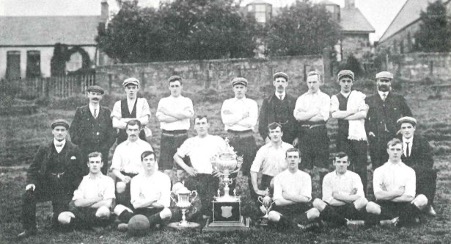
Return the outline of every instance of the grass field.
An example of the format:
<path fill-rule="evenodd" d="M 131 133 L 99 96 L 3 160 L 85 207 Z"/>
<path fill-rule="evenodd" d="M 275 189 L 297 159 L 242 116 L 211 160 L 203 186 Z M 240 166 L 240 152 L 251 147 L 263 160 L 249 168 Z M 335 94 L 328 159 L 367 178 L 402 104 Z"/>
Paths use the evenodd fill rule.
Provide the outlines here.
<path fill-rule="evenodd" d="M 38 235 L 24 240 L 16 240 L 16 235 L 21 231 L 20 216 L 20 198 L 25 186 L 26 169 L 39 145 L 52 138 L 48 125 L 51 120 L 62 117 L 71 121 L 76 107 L 71 109 L 61 101 L 46 108 L 42 108 L 40 113 L 34 115 L 0 118 L 0 243 L 143 243 L 332 243 L 451 243 L 451 206 L 451 167 L 449 163 L 451 158 L 451 118 L 450 97 L 445 97 L 441 100 L 428 100 L 429 92 L 422 86 L 405 87 L 402 91 L 419 122 L 417 132 L 424 135 L 433 145 L 434 151 L 435 168 L 439 169 L 435 207 L 438 214 L 435 218 L 426 217 L 423 224 L 414 227 L 390 228 L 376 227 L 369 229 L 362 228 L 357 230 L 327 227 L 317 232 L 288 231 L 284 232 L 253 227 L 248 232 L 210 233 L 165 230 L 151 232 L 143 237 L 130 237 L 117 231 L 112 227 L 104 229 L 99 232 L 91 231 L 77 231 L 63 234 L 54 231 L 49 227 L 50 221 L 48 217 L 52 207 L 48 203 L 38 204 Z M 187 92 L 195 97 L 195 109 L 197 113 L 208 114 L 211 118 L 213 134 L 224 135 L 219 111 L 222 99 L 232 95 L 230 91 L 209 94 L 209 99 L 204 99 L 192 91 Z M 253 216 L 257 211 L 248 197 L 247 180 L 239 177 L 239 192 L 243 197 L 242 213 L 246 216 Z M 155 136 L 152 141 L 152 145 L 159 153 L 159 125 L 153 117 L 152 130 Z M 154 114 L 159 97 L 151 94 L 147 97 Z M 333 141 L 335 136 L 336 120 L 328 123 L 329 134 Z M 314 197 L 318 197 L 318 177 L 314 175 Z M 292 94 L 299 95 L 306 87 L 294 87 Z M 336 93 L 337 86 L 323 89 L 330 93 Z M 258 91 L 250 95 L 255 98 L 262 97 L 262 93 Z M 109 98 L 104 101 L 111 109 L 113 100 Z M 256 134 L 260 145 L 263 140 Z"/>

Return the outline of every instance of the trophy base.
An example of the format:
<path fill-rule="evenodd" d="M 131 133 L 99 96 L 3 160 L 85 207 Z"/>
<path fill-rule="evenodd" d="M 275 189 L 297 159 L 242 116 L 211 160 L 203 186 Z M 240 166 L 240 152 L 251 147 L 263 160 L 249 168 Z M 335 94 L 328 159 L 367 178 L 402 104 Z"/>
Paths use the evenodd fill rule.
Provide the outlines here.
<path fill-rule="evenodd" d="M 215 221 L 211 223 L 210 224 L 210 219 L 208 219 L 206 225 L 203 229 L 202 231 L 207 232 L 214 232 L 241 231 L 248 231 L 250 230 L 249 226 L 250 222 L 250 218 L 246 218 L 245 220 L 243 216 L 241 216 L 239 221 Z"/>
<path fill-rule="evenodd" d="M 267 227 L 269 223 L 269 222 L 268 218 L 262 217 L 256 221 L 255 226 L 262 227 Z"/>
<path fill-rule="evenodd" d="M 200 227 L 200 224 L 193 222 L 187 222 L 182 224 L 181 222 L 175 222 L 168 224 L 168 227 L 179 230 L 184 230 L 195 229 Z"/>

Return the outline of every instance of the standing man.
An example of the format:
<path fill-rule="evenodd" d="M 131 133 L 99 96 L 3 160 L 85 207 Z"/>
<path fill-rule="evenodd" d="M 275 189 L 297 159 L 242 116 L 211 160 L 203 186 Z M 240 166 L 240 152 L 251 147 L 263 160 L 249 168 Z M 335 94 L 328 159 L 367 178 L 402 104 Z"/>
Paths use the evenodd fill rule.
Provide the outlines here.
<path fill-rule="evenodd" d="M 401 118 L 397 121 L 401 134 L 399 137 L 403 143 L 402 162 L 408 166 L 413 168 L 416 174 L 416 188 L 418 194 L 424 194 L 429 201 L 426 210 L 429 215 L 435 216 L 436 213 L 432 206 L 436 190 L 437 170 L 433 169 L 433 165 L 434 163 L 432 155 L 432 149 L 428 142 L 420 136 L 415 134 L 417 122 L 415 118 L 406 116 Z"/>
<path fill-rule="evenodd" d="M 289 168 L 274 177 L 274 207 L 269 213 L 268 220 L 274 224 L 277 228 L 282 229 L 297 227 L 304 229 L 309 228 L 311 225 L 313 220 L 319 217 L 319 212 L 316 208 L 312 208 L 311 200 L 312 184 L 310 175 L 298 169 L 298 165 L 301 161 L 299 149 L 291 148 L 286 151 L 286 160 Z"/>
<path fill-rule="evenodd" d="M 182 89 L 182 78 L 179 76 L 171 76 L 168 81 L 169 84 L 170 96 L 163 98 L 159 101 L 156 116 L 160 123 L 160 127 L 162 131 L 160 145 L 160 156 L 159 169 L 166 173 L 171 177 L 172 176 L 171 171 L 175 167 L 173 157 L 177 150 L 188 137 L 188 131 L 190 127 L 190 118 L 194 117 L 194 112 L 192 100 L 189 98 L 181 95 Z"/>
<path fill-rule="evenodd" d="M 297 135 L 297 122 L 293 115 L 296 102 L 296 98 L 286 93 L 286 87 L 287 87 L 289 78 L 287 74 L 282 72 L 278 72 L 273 75 L 273 84 L 275 88 L 275 93 L 264 99 L 259 116 L 259 126 L 258 124 L 259 133 L 266 142 L 270 141 L 268 134 L 268 125 L 274 122 L 279 123 L 282 127 L 283 136 L 282 140 L 287 143 L 292 144 Z"/>
<path fill-rule="evenodd" d="M 127 140 L 117 146 L 113 155 L 111 169 L 113 174 L 116 178 L 116 190 L 117 194 L 116 196 L 118 204 L 122 204 L 126 206 L 130 206 L 130 182 L 132 178 L 143 171 L 140 155 L 145 151 L 153 151 L 151 145 L 147 142 L 139 138 L 141 127 L 140 121 L 135 119 L 136 120 L 129 120 L 126 125 L 126 132 L 128 136 Z"/>
<path fill-rule="evenodd" d="M 40 147 L 31 164 L 27 172 L 27 183 L 22 200 L 22 220 L 24 231 L 17 236 L 23 238 L 36 234 L 36 202 L 42 202 L 51 201 L 53 210 L 53 226 L 58 227 L 58 218 L 61 212 L 68 210 L 68 205 L 72 197 L 74 190 L 77 188 L 83 177 L 83 167 L 84 163 L 81 160 L 81 154 L 79 148 L 66 139 L 69 127 L 69 123 L 61 118 L 51 123 L 53 139 L 49 144 Z"/>
<path fill-rule="evenodd" d="M 258 150 L 250 170 L 251 177 L 249 181 L 249 186 L 251 186 L 251 198 L 256 201 L 258 196 L 264 196 L 270 193 L 265 190 L 272 188 L 271 183 L 274 176 L 287 169 L 287 162 L 285 156 L 287 150 L 294 147 L 292 145 L 282 141 L 283 136 L 282 125 L 274 122 L 267 127 L 270 142 L 264 145 Z M 261 186 L 258 185 L 258 173 L 262 171 Z"/>
<path fill-rule="evenodd" d="M 103 167 L 102 156 L 100 152 L 93 152 L 88 155 L 89 160 L 87 164 L 89 169 L 88 175 L 84 176 L 83 179 L 75 192 L 72 200 L 70 204 L 70 212 L 64 212 L 65 215 L 60 216 L 59 220 L 61 224 L 72 225 L 75 227 L 85 227 L 104 226 L 109 224 L 111 210 L 113 202 L 115 198 L 115 190 L 113 178 L 104 175 L 101 171 L 102 167 Z"/>
<path fill-rule="evenodd" d="M 367 184 L 367 136 L 365 130 L 365 119 L 368 111 L 368 107 L 365 103 L 365 94 L 359 91 L 352 90 L 354 79 L 354 73 L 349 70 L 343 70 L 338 73 L 338 82 L 341 89 L 339 93 L 331 97 L 331 117 L 338 119 L 338 133 L 336 143 L 338 152 L 346 152 L 349 158 L 353 171 L 359 175 L 362 181 L 364 193 L 366 192 Z"/>
<path fill-rule="evenodd" d="M 327 133 L 326 123 L 329 117 L 330 105 L 330 97 L 319 89 L 320 83 L 320 74 L 314 70 L 308 73 L 306 82 L 308 87 L 308 91 L 299 97 L 296 102 L 294 113 L 294 117 L 299 121 L 301 125 L 300 129 L 299 148 L 303 156 L 303 168 L 309 171 L 315 166 L 325 171 L 327 171 L 329 156 L 329 139 Z"/>
<path fill-rule="evenodd" d="M 357 223 L 351 220 L 361 220 L 365 219 L 365 208 L 368 201 L 365 197 L 362 182 L 360 179 L 359 175 L 346 169 L 351 165 L 347 154 L 343 152 L 339 152 L 335 157 L 333 163 L 335 167 L 335 171 L 328 173 L 324 178 L 322 186 L 322 199 L 315 199 L 313 202 L 313 206 L 321 212 L 321 219 L 340 225 L 352 224 Z"/>
<path fill-rule="evenodd" d="M 211 215 L 211 211 L 212 207 L 211 202 L 213 199 L 219 186 L 219 178 L 212 175 L 213 171 L 211 160 L 213 157 L 226 149 L 226 142 L 221 137 L 209 134 L 209 126 L 208 117 L 200 115 L 195 118 L 194 123 L 194 129 L 196 130 L 197 136 L 187 139 L 179 148 L 173 157 L 176 163 L 188 174 L 188 178 L 185 180 L 185 184 L 188 188 L 197 190 L 202 203 L 202 214 L 207 216 Z M 190 165 L 186 164 L 184 160 L 185 157 L 189 157 Z"/>
<path fill-rule="evenodd" d="M 82 162 L 88 162 L 88 155 L 92 152 L 101 152 L 103 165 L 101 170 L 104 175 L 106 175 L 108 170 L 108 156 L 110 147 L 114 144 L 116 135 L 112 125 L 111 112 L 108 108 L 100 105 L 100 101 L 103 99 L 104 90 L 99 86 L 90 86 L 87 90 L 87 96 L 89 100 L 89 104 L 76 109 L 75 116 L 69 130 L 72 142 L 78 145 L 82 153 Z"/>
<path fill-rule="evenodd" d="M 225 129 L 228 133 L 227 137 L 230 139 L 230 144 L 235 150 L 238 156 L 243 156 L 242 173 L 243 175 L 248 176 L 252 162 L 254 159 L 257 148 L 256 142 L 253 134 L 258 117 L 258 107 L 257 102 L 246 97 L 248 81 L 242 77 L 237 77 L 232 80 L 232 85 L 235 97 L 224 101 L 221 110 L 221 115 L 222 121 L 225 126 Z"/>
<path fill-rule="evenodd" d="M 143 171 L 136 176 L 131 181 L 131 209 L 123 205 L 117 205 L 114 210 L 114 212 L 122 223 L 118 227 L 119 230 L 128 230 L 128 225 L 127 224 L 134 215 L 141 214 L 147 217 L 151 228 L 157 224 L 161 224 L 165 220 L 170 219 L 172 215 L 170 209 L 170 200 L 171 182 L 169 176 L 159 171 L 158 170 L 158 164 L 153 151 L 145 151 L 140 155 L 142 162 Z"/>
<path fill-rule="evenodd" d="M 366 99 L 366 104 L 368 104 L 369 108 L 365 124 L 369 142 L 369 146 L 372 165 L 373 170 L 380 166 L 387 161 L 388 157 L 386 150 L 386 146 L 387 142 L 396 136 L 398 129 L 396 121 L 403 116 L 412 116 L 411 111 L 403 96 L 391 92 L 391 83 L 393 79 L 393 74 L 384 70 L 383 72 L 376 74 L 377 86 L 377 93 L 369 96 Z"/>
<path fill-rule="evenodd" d="M 149 141 L 152 133 L 151 133 L 150 129 L 146 127 L 149 124 L 151 115 L 150 108 L 146 99 L 137 97 L 140 83 L 138 79 L 134 78 L 125 79 L 122 85 L 124 88 L 127 97 L 126 98 L 115 103 L 111 114 L 113 127 L 118 129 L 117 140 L 117 145 L 127 140 L 127 134 L 125 130 L 126 125 L 128 121 L 133 120 L 139 120 L 141 125 L 143 128 L 138 136 L 143 140 L 147 140 Z"/>
<path fill-rule="evenodd" d="M 400 160 L 403 153 L 403 143 L 398 139 L 392 139 L 387 144 L 387 151 L 389 158 L 385 164 L 375 169 L 373 179 L 373 185 L 376 202 L 369 202 L 366 207 L 367 212 L 372 215 L 368 216 L 367 224 L 377 224 L 380 220 L 389 219 L 398 219 L 400 224 L 403 225 L 417 222 L 421 210 L 427 205 L 428 201 L 425 195 L 421 194 L 416 196 L 416 178 L 415 171 L 410 167 L 406 165 Z"/>

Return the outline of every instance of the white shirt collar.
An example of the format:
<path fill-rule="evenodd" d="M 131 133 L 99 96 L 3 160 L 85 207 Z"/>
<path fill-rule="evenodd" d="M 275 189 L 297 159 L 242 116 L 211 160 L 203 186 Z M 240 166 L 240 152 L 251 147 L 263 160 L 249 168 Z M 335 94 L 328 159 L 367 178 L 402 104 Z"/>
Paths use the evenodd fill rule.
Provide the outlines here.
<path fill-rule="evenodd" d="M 413 141 L 413 135 L 412 137 L 408 139 L 403 137 L 402 139 L 403 143 L 409 142 L 409 144 L 410 146 Z"/>
<path fill-rule="evenodd" d="M 386 92 L 378 91 L 378 93 L 382 100 L 383 98 L 383 94 L 385 94 L 385 98 L 388 97 L 389 91 Z"/>
<path fill-rule="evenodd" d="M 283 93 L 279 93 L 276 91 L 275 93 L 276 97 L 280 99 L 280 96 L 282 96 L 281 100 L 282 99 L 283 100 L 285 98 L 286 94 L 285 90 Z"/>

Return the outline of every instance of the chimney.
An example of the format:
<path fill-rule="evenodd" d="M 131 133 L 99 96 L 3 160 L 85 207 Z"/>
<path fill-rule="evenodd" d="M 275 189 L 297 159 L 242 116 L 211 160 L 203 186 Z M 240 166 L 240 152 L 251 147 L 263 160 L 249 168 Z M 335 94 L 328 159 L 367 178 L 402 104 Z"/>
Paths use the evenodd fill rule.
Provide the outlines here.
<path fill-rule="evenodd" d="M 355 8 L 355 0 L 345 0 L 345 8 Z"/>
<path fill-rule="evenodd" d="M 100 19 L 101 17 L 101 22 L 106 23 L 107 23 L 107 22 L 109 18 L 109 5 L 107 0 L 102 0 L 101 3 L 101 12 Z"/>

